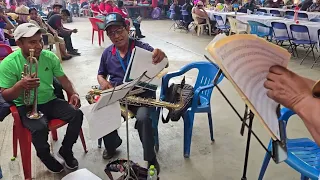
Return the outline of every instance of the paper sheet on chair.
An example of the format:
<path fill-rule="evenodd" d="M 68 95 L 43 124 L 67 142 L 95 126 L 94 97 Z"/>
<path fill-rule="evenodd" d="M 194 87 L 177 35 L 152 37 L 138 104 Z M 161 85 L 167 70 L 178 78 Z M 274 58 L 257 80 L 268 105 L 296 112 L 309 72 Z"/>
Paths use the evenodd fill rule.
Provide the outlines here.
<path fill-rule="evenodd" d="M 111 104 L 110 104 L 99 109 L 100 110 L 93 111 L 94 105 L 94 104 L 82 107 L 81 109 L 84 114 L 84 115 L 88 122 L 89 126 L 90 137 L 92 140 L 96 140 L 108 134 L 117 129 L 121 126 L 121 111 L 119 102 L 115 102 Z"/>
<path fill-rule="evenodd" d="M 85 168 L 84 169 L 80 169 L 74 172 L 70 173 L 61 179 L 64 180 L 103 180 Z"/>
<path fill-rule="evenodd" d="M 140 80 L 141 82 L 150 83 L 148 84 L 159 86 L 161 83 L 161 76 L 159 79 L 157 76 L 166 66 L 168 63 L 168 59 L 164 58 L 161 62 L 157 64 L 153 64 L 152 61 L 152 57 L 153 53 L 144 49 L 137 47 L 133 50 L 132 56 L 125 75 L 124 82 L 127 82 L 133 79 L 139 78 L 144 72 L 146 72 L 145 76 Z"/>

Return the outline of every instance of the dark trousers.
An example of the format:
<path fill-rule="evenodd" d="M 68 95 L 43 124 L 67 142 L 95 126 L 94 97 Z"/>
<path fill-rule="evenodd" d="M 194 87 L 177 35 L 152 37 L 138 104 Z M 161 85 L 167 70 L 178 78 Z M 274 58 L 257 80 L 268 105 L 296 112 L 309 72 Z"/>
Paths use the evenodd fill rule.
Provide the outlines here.
<path fill-rule="evenodd" d="M 76 143 L 82 125 L 83 119 L 83 114 L 81 110 L 77 109 L 77 110 L 71 105 L 66 101 L 61 99 L 55 98 L 57 99 L 52 100 L 45 104 L 38 105 L 38 110 L 42 112 L 44 115 L 43 117 L 37 120 L 32 120 L 26 117 L 26 113 L 30 110 L 30 107 L 22 106 L 18 107 L 18 111 L 22 122 L 25 127 L 30 130 L 32 137 L 32 142 L 37 152 L 37 156 L 41 159 L 49 155 L 50 151 L 49 145 L 47 141 L 48 141 L 48 135 L 49 131 L 48 126 L 48 122 L 52 119 L 60 119 L 68 123 L 66 134 L 62 143 L 64 149 L 68 151 L 72 151 L 73 144 Z"/>
<path fill-rule="evenodd" d="M 64 39 L 67 51 L 69 52 L 74 50 L 72 43 L 71 36 L 71 32 L 70 34 L 66 32 L 64 33 L 62 32 L 61 34 L 60 31 L 58 35 Z"/>
<path fill-rule="evenodd" d="M 135 115 L 136 119 L 135 127 L 138 131 L 140 140 L 142 144 L 144 153 L 144 160 L 147 161 L 152 161 L 156 156 L 154 149 L 154 135 L 152 125 L 152 120 L 150 117 L 150 113 L 154 110 L 152 109 L 154 108 L 129 106 L 128 109 L 132 111 L 136 116 Z M 103 137 L 104 144 L 107 151 L 110 150 L 114 150 L 120 140 L 117 130 L 116 130 L 111 133 Z M 153 92 L 142 93 L 141 97 L 155 97 L 155 93 Z"/>
<path fill-rule="evenodd" d="M 134 28 L 135 26 L 136 32 L 136 36 L 139 37 L 143 34 L 142 33 L 140 29 L 140 24 L 136 23 L 133 23 Z"/>

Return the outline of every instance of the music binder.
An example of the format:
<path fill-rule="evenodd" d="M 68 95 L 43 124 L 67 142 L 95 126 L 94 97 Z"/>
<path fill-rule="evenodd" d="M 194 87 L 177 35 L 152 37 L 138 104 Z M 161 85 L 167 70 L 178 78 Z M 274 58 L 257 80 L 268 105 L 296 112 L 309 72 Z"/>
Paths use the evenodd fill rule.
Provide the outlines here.
<path fill-rule="evenodd" d="M 219 70 L 213 81 L 215 86 L 235 112 L 242 122 L 240 133 L 243 135 L 245 126 L 248 127 L 248 132 L 243 173 L 242 180 L 246 180 L 246 175 L 248 160 L 251 135 L 254 135 L 261 145 L 271 156 L 276 163 L 279 163 L 283 161 L 287 158 L 286 141 L 285 126 L 278 119 L 280 115 L 280 105 L 275 102 L 266 96 L 267 91 L 263 86 L 270 67 L 274 65 L 278 65 L 286 67 L 290 59 L 290 55 L 286 50 L 275 45 L 255 35 L 234 35 L 227 37 L 224 35 L 218 35 L 207 47 L 206 49 L 215 60 L 214 62 L 205 56 L 210 62 L 216 65 Z M 218 80 L 221 76 L 225 76 L 231 83 L 245 103 L 246 109 L 243 117 L 239 114 L 232 104 L 224 94 L 217 84 Z M 269 134 L 273 141 L 273 147 L 270 153 L 252 129 L 252 125 L 254 116 L 258 118 Z M 247 124 L 247 120 L 249 120 L 249 124 Z"/>

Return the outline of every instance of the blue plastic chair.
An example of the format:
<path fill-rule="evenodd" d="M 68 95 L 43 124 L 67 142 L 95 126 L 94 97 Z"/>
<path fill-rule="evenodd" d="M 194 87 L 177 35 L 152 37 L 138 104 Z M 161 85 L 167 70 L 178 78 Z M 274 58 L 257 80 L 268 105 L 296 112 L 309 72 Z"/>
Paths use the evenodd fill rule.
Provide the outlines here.
<path fill-rule="evenodd" d="M 301 65 L 302 63 L 310 53 L 311 51 L 313 55 L 314 64 L 313 62 L 312 69 L 316 61 L 315 56 L 313 49 L 314 49 L 315 45 L 317 42 L 311 40 L 309 31 L 307 26 L 301 25 L 291 24 L 290 27 L 292 38 L 292 42 L 295 48 L 294 48 L 296 52 L 298 58 L 298 53 L 296 49 L 297 46 L 303 45 L 303 46 L 307 45 L 309 46 L 306 53 L 305 57 L 302 60 L 300 64 Z M 308 38 L 302 39 L 300 37 L 294 36 L 296 35 L 295 33 L 303 34 L 302 33 L 309 35 L 306 37 Z"/>
<path fill-rule="evenodd" d="M 286 15 L 285 14 L 284 18 L 289 19 L 294 19 L 294 16 Z"/>
<path fill-rule="evenodd" d="M 285 14 L 286 15 L 290 16 L 294 16 L 294 11 L 286 11 Z"/>
<path fill-rule="evenodd" d="M 320 22 L 320 18 L 313 18 L 309 20 L 312 22 Z"/>
<path fill-rule="evenodd" d="M 297 171 L 301 174 L 301 180 L 308 180 L 309 178 L 313 180 L 318 180 L 320 172 L 320 163 L 319 159 L 320 157 L 320 153 L 319 155 L 320 150 L 319 146 L 313 141 L 308 138 L 299 138 L 297 139 L 287 139 L 287 143 L 288 157 L 285 161 L 290 167 Z M 281 108 L 281 115 L 278 121 L 284 121 L 287 126 L 288 121 L 291 116 L 296 113 L 287 108 Z M 271 156 L 267 153 L 266 153 L 260 172 L 258 180 L 262 180 L 269 163 Z M 272 149 L 272 141 L 270 141 L 268 148 L 270 152 Z"/>
<path fill-rule="evenodd" d="M 270 40 L 269 41 L 272 41 L 272 28 L 263 24 L 259 22 L 253 21 L 247 21 L 250 26 L 250 33 L 253 34 L 257 35 L 258 36 L 263 38 L 268 37 L 266 38 Z M 267 31 L 269 32 L 259 31 L 259 27 L 270 29 Z M 269 38 L 270 36 L 270 39 Z"/>
<path fill-rule="evenodd" d="M 270 14 L 274 15 L 272 16 L 280 17 L 281 15 L 280 16 L 280 11 L 278 10 L 270 10 Z"/>
<path fill-rule="evenodd" d="M 226 25 L 226 21 L 225 23 L 222 17 L 223 16 L 218 15 L 214 15 L 214 17 L 217 23 L 216 22 L 216 27 L 222 31 L 228 31 L 230 30 L 230 26 L 228 25 Z"/>
<path fill-rule="evenodd" d="M 289 35 L 287 27 L 285 23 L 277 22 L 271 22 L 271 25 L 273 29 L 273 38 L 276 42 L 277 45 L 281 45 L 282 46 L 285 41 L 289 42 L 289 46 L 288 50 L 291 49 L 292 51 L 293 57 L 294 55 L 294 50 L 292 46 L 291 39 Z M 282 33 L 279 33 L 278 35 L 279 29 L 282 32 L 286 32 L 286 34 Z"/>
<path fill-rule="evenodd" d="M 260 12 L 267 13 L 267 10 L 265 9 L 257 9 L 257 12 Z"/>
<path fill-rule="evenodd" d="M 309 19 L 308 18 L 308 14 L 304 13 L 298 13 L 298 18 L 299 20 L 303 20 L 308 21 Z"/>
<path fill-rule="evenodd" d="M 218 67 L 211 63 L 206 61 L 204 62 L 197 62 L 189 64 L 180 69 L 179 71 L 167 74 L 163 77 L 162 82 L 160 97 L 161 101 L 165 99 L 166 90 L 168 87 L 169 80 L 174 77 L 180 76 L 192 69 L 198 69 L 198 74 L 197 79 L 194 86 L 194 95 L 193 100 L 191 105 L 188 109 L 183 116 L 184 122 L 184 157 L 188 158 L 190 155 L 190 150 L 194 117 L 195 113 L 207 113 L 208 117 L 210 134 L 211 140 L 214 141 L 213 133 L 212 120 L 210 100 L 212 92 L 214 86 L 212 82 L 218 71 Z M 224 76 L 222 74 L 217 83 L 221 82 Z"/>

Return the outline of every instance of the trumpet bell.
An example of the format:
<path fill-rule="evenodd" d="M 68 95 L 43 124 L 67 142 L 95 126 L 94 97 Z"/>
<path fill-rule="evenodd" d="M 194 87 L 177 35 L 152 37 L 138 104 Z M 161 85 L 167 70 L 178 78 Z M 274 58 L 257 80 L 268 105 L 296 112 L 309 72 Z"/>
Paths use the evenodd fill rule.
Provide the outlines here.
<path fill-rule="evenodd" d="M 43 117 L 43 112 L 42 114 L 39 110 L 38 112 L 29 112 L 27 113 L 27 117 L 30 119 L 41 119 L 39 118 Z"/>

